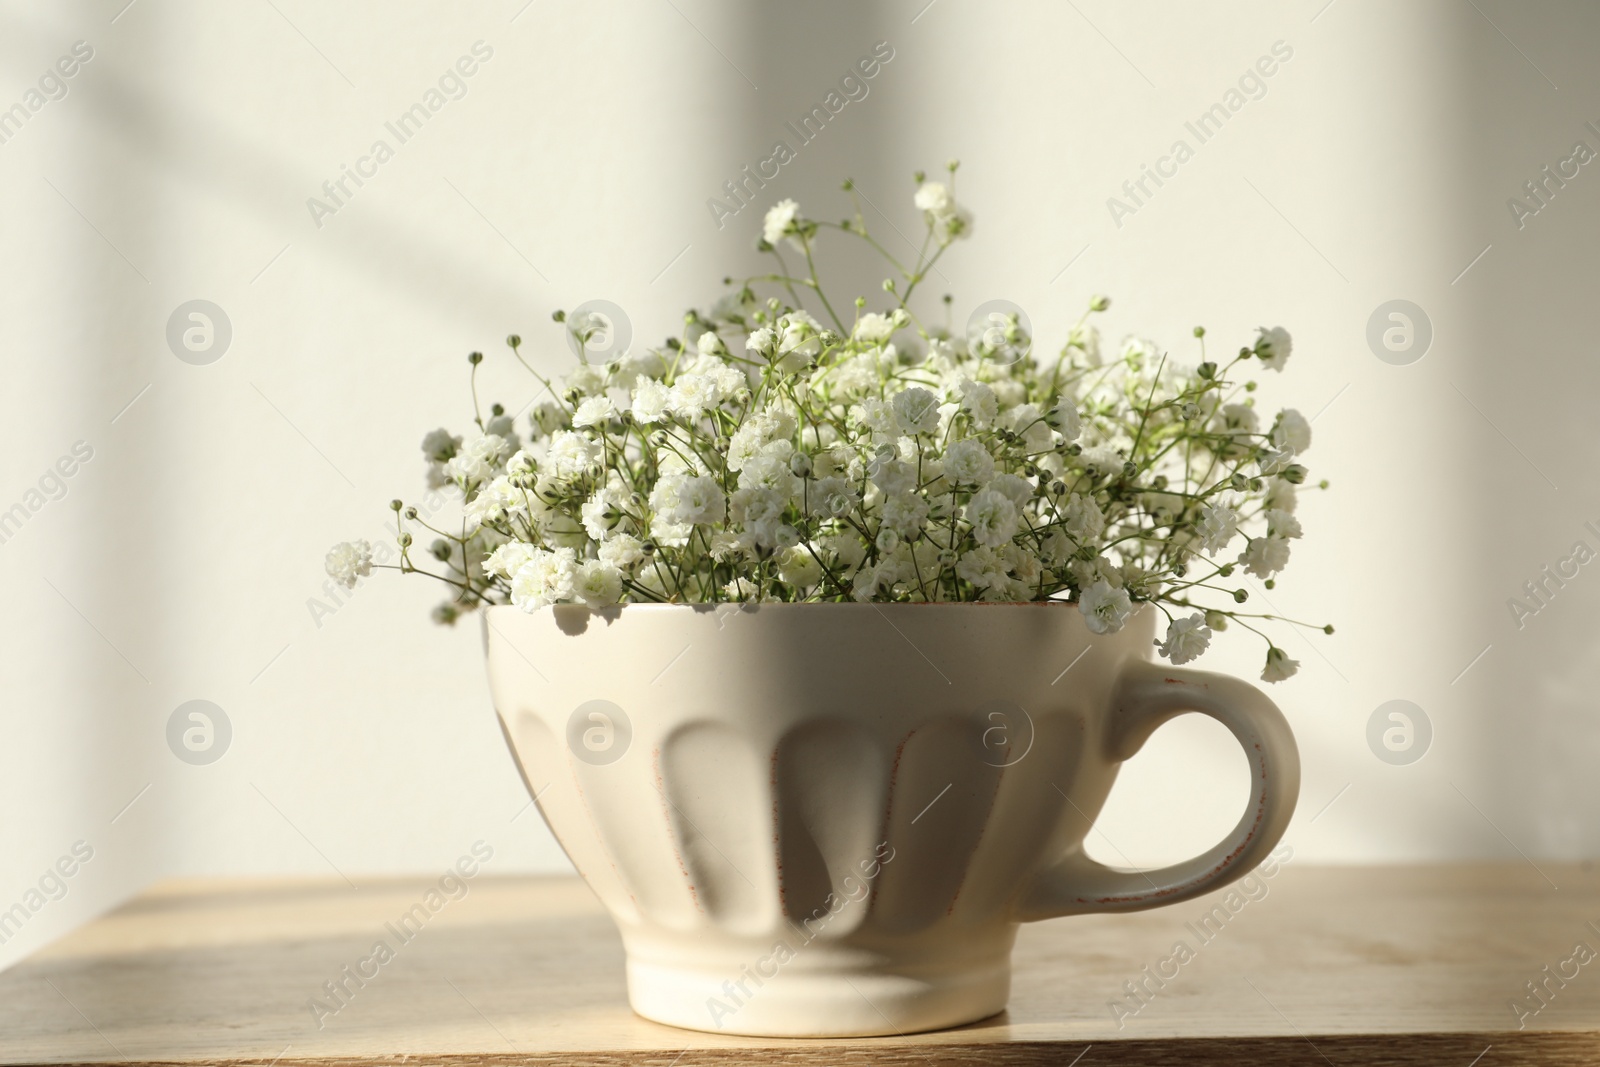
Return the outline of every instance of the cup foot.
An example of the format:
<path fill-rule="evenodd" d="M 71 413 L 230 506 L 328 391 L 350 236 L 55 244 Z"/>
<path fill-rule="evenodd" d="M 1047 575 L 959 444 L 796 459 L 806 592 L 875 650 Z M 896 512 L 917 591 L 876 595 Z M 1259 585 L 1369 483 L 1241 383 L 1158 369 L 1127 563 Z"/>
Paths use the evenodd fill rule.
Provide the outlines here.
<path fill-rule="evenodd" d="M 961 1026 L 1003 1012 L 1009 995 L 1010 971 L 1008 958 L 976 968 L 969 965 L 932 974 L 905 974 L 860 967 L 785 969 L 765 978 L 747 969 L 736 975 L 630 959 L 627 966 L 628 995 L 634 1012 L 648 1019 L 681 1028 L 740 1036 L 809 1038 L 887 1036 Z"/>

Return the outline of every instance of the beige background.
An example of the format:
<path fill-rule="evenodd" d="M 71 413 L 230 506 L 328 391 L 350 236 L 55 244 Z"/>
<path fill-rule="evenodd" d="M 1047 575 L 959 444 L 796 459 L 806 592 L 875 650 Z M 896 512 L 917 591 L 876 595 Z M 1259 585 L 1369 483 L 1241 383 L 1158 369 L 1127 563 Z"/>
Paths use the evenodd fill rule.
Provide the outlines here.
<path fill-rule="evenodd" d="M 1295 332 L 1295 357 L 1262 397 L 1316 415 L 1312 468 L 1335 486 L 1302 506 L 1308 534 L 1272 604 L 1340 627 L 1335 637 L 1287 643 L 1303 672 L 1274 691 L 1296 727 L 1306 762 L 1295 857 L 1325 862 L 1592 857 L 1599 850 L 1593 700 L 1600 579 L 1587 567 L 1519 632 L 1505 603 L 1598 520 L 1592 327 L 1600 180 L 1588 166 L 1519 231 L 1505 201 L 1582 139 L 1599 149 L 1598 13 L 1583 4 L 1350 0 L 1179 5 L 950 0 L 792 6 L 684 0 L 581 4 L 542 0 L 421 8 L 267 0 L 218 7 L 164 0 L 0 6 L 0 107 L 10 106 L 80 39 L 95 55 L 0 151 L 1 510 L 81 440 L 94 455 L 0 550 L 0 712 L 6 760 L 0 779 L 0 909 L 19 899 L 79 839 L 95 856 L 0 954 L 3 964 L 161 874 L 437 870 L 483 837 L 503 871 L 566 867 L 526 800 L 489 711 L 475 625 L 439 632 L 425 618 L 436 596 L 419 581 L 376 580 L 318 621 L 322 554 L 335 539 L 383 536 L 389 497 L 418 493 L 422 432 L 467 421 L 466 351 L 487 350 L 486 391 L 516 410 L 533 395 L 496 346 L 517 330 L 545 368 L 570 363 L 548 313 L 597 296 L 625 306 L 642 340 L 660 336 L 728 272 L 752 268 L 759 205 L 718 231 L 704 204 L 880 40 L 895 57 L 765 192 L 831 218 L 847 210 L 836 182 L 849 174 L 881 213 L 868 219 L 892 246 L 915 224 L 909 171 L 961 157 L 960 198 L 978 213 L 976 237 L 940 268 L 958 312 L 1000 295 L 1027 307 L 1043 342 L 1054 346 L 1091 291 L 1111 292 L 1110 341 L 1135 330 L 1185 354 L 1196 322 L 1224 347 L 1278 322 Z M 1127 770 L 1091 848 L 1105 860 L 1170 861 L 1220 837 L 1244 801 L 1244 763 L 1218 727 L 1186 720 L 1165 729 Z M 480 39 L 494 57 L 320 229 L 305 204 Z M 1293 58 L 1120 229 L 1105 203 L 1280 40 Z M 1364 339 L 1372 309 L 1397 297 L 1422 305 L 1436 333 L 1427 357 L 1408 367 L 1379 362 Z M 1390 767 L 1368 750 L 1365 723 L 1378 704 L 1400 697 L 1424 707 L 1436 736 L 1420 763 Z M 234 739 L 220 762 L 193 768 L 172 757 L 163 732 L 175 706 L 200 697 L 226 709 Z M 167 349 L 167 317 L 193 298 L 223 307 L 234 337 L 220 361 L 193 367 Z M 1229 639 L 1203 665 L 1254 675 L 1258 648 Z"/>

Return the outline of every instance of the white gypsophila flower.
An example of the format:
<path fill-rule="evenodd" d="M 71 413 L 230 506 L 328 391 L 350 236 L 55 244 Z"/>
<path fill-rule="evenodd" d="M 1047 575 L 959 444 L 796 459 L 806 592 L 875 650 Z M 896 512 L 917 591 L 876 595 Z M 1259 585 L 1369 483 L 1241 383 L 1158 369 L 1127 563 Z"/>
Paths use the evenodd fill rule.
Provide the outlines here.
<path fill-rule="evenodd" d="M 1042 563 L 1039 556 L 1029 547 L 1013 543 L 1003 546 L 998 552 L 1010 573 L 1025 584 L 1032 585 L 1041 578 L 1043 571 Z"/>
<path fill-rule="evenodd" d="M 590 560 L 579 565 L 573 585 L 573 595 L 581 602 L 592 609 L 601 609 L 613 606 L 620 600 L 623 590 L 623 575 L 616 566 L 600 560 Z"/>
<path fill-rule="evenodd" d="M 934 433 L 937 429 L 939 420 L 938 399 L 934 393 L 922 387 L 911 387 L 895 394 L 891 402 L 900 431 L 909 436 Z"/>
<path fill-rule="evenodd" d="M 1157 344 L 1151 340 L 1133 335 L 1129 335 L 1123 341 L 1119 355 L 1122 359 L 1127 360 L 1135 367 L 1141 367 L 1145 364 L 1160 357 L 1160 350 Z"/>
<path fill-rule="evenodd" d="M 1271 533 L 1264 537 L 1251 538 L 1244 552 L 1240 554 L 1237 562 L 1244 565 L 1248 573 L 1263 579 L 1270 578 L 1286 566 L 1290 555 L 1290 547 L 1287 538 Z"/>
<path fill-rule="evenodd" d="M 1311 444 L 1312 432 L 1310 422 L 1296 409 L 1283 409 L 1279 414 L 1271 436 L 1272 442 L 1277 448 L 1290 451 L 1294 454 L 1302 454 L 1308 450 Z"/>
<path fill-rule="evenodd" d="M 1124 589 L 1114 587 L 1103 578 L 1083 589 L 1079 599 L 1079 608 L 1089 629 L 1096 634 L 1111 634 L 1121 630 L 1132 611 L 1131 599 Z"/>
<path fill-rule="evenodd" d="M 1197 612 L 1186 617 L 1171 620 L 1164 640 L 1158 644 L 1158 653 L 1177 666 L 1193 661 L 1206 651 L 1213 632 L 1205 624 L 1205 615 Z"/>
<path fill-rule="evenodd" d="M 721 592 L 726 600 L 732 602 L 746 602 L 759 599 L 758 594 L 758 587 L 748 579 L 741 577 L 737 577 L 722 585 Z"/>
<path fill-rule="evenodd" d="M 1286 680 L 1291 677 L 1298 671 L 1299 661 L 1289 658 L 1283 650 L 1274 646 L 1269 648 L 1260 678 L 1263 682 L 1274 683 Z"/>
<path fill-rule="evenodd" d="M 530 544 L 520 541 L 510 541 L 498 547 L 484 562 L 485 570 L 502 578 L 509 580 L 531 559 L 536 549 Z"/>
<path fill-rule="evenodd" d="M 1232 435 L 1236 437 L 1248 437 L 1259 433 L 1259 418 L 1253 408 L 1245 404 L 1224 404 L 1213 421 L 1212 432 Z"/>
<path fill-rule="evenodd" d="M 970 525 L 972 536 L 979 545 L 994 548 L 1010 541 L 1017 531 L 1020 521 L 1020 516 L 1016 505 L 1001 492 L 991 489 L 983 489 L 974 494 L 963 510 L 963 516 Z"/>
<path fill-rule="evenodd" d="M 506 441 L 498 435 L 484 434 L 466 444 L 446 465 L 446 470 L 456 482 L 482 481 L 489 478 L 504 459 L 511 454 L 512 449 Z"/>
<path fill-rule="evenodd" d="M 720 336 L 713 330 L 708 329 L 701 333 L 696 340 L 696 349 L 702 356 L 717 356 L 725 352 L 725 346 Z"/>
<path fill-rule="evenodd" d="M 891 560 L 884 560 L 875 566 L 871 565 L 862 566 L 855 574 L 852 585 L 852 595 L 855 600 L 864 602 L 871 600 L 879 594 L 892 589 L 899 576 L 897 566 Z"/>
<path fill-rule="evenodd" d="M 965 486 L 986 484 L 993 475 L 995 468 L 994 459 L 981 440 L 969 438 L 957 441 L 950 445 L 943 457 L 944 477 L 954 484 Z"/>
<path fill-rule="evenodd" d="M 629 494 L 618 476 L 613 473 L 606 486 L 596 491 L 581 507 L 581 521 L 588 536 L 596 542 L 605 541 L 620 529 L 620 524 L 627 521 L 623 513 L 623 505 L 628 502 Z"/>
<path fill-rule="evenodd" d="M 348 588 L 354 588 L 359 577 L 370 576 L 373 563 L 373 552 L 371 544 L 364 539 L 352 542 L 341 542 L 332 547 L 326 555 L 324 563 L 326 573 L 333 579 Z"/>
<path fill-rule="evenodd" d="M 1297 506 L 1298 499 L 1295 485 L 1280 478 L 1275 478 L 1269 483 L 1264 503 L 1267 508 L 1280 510 L 1292 514 Z"/>
<path fill-rule="evenodd" d="M 1033 485 L 1025 479 L 1011 473 L 998 473 L 988 482 L 986 489 L 1000 493 L 1012 502 L 1021 511 L 1033 497 Z"/>
<path fill-rule="evenodd" d="M 501 475 L 482 485 L 473 497 L 463 504 L 463 517 L 468 533 L 476 532 L 482 525 L 504 519 L 508 515 L 522 515 L 528 512 L 528 499 L 521 490 L 512 485 L 508 477 Z"/>
<path fill-rule="evenodd" d="M 1099 538 L 1104 531 L 1105 523 L 1105 516 L 1092 497 L 1084 497 L 1077 493 L 1072 493 L 1062 512 L 1062 527 L 1068 536 L 1080 545 L 1091 542 Z"/>
<path fill-rule="evenodd" d="M 777 334 L 772 328 L 762 327 L 751 332 L 746 339 L 746 350 L 764 357 L 768 356 L 773 352 L 777 338 Z"/>
<path fill-rule="evenodd" d="M 1071 397 L 1062 396 L 1058 401 L 1046 419 L 1048 425 L 1061 434 L 1064 443 L 1071 443 L 1077 440 L 1082 431 L 1081 417 L 1077 406 Z"/>
<path fill-rule="evenodd" d="M 840 518 L 850 513 L 861 500 L 852 482 L 842 477 L 832 476 L 813 481 L 807 485 L 805 491 L 807 506 L 811 513 L 828 518 Z"/>
<path fill-rule="evenodd" d="M 1039 407 L 1031 403 L 1022 403 L 1013 408 L 1009 414 L 1009 428 L 1020 435 L 1027 452 L 1031 454 L 1039 454 L 1053 447 L 1053 433 L 1050 427 L 1042 417 Z"/>
<path fill-rule="evenodd" d="M 677 377 L 670 388 L 667 404 L 668 410 L 674 414 L 690 421 L 698 420 L 710 409 L 716 406 L 719 400 L 716 382 L 708 375 L 688 373 Z"/>
<path fill-rule="evenodd" d="M 1103 556 L 1097 556 L 1092 560 L 1073 559 L 1067 563 L 1068 571 L 1080 589 L 1086 589 L 1102 580 L 1113 587 L 1120 588 L 1121 576 L 1117 569 Z"/>
<path fill-rule="evenodd" d="M 824 569 L 811 548 L 804 544 L 798 544 L 781 552 L 777 558 L 779 576 L 782 581 L 802 591 L 809 590 L 818 584 L 824 576 Z"/>
<path fill-rule="evenodd" d="M 755 540 L 746 533 L 722 530 L 712 534 L 709 543 L 708 552 L 711 558 L 721 563 L 743 562 L 754 558 Z"/>
<path fill-rule="evenodd" d="M 796 310 L 781 318 L 778 323 L 779 334 L 776 347 L 779 368 L 788 372 L 797 371 L 822 352 L 822 324 L 808 313 L 802 310 Z"/>
<path fill-rule="evenodd" d="M 897 440 L 900 435 L 900 429 L 891 404 L 878 396 L 867 396 L 850 409 L 850 421 L 854 427 L 868 430 L 876 440 Z"/>
<path fill-rule="evenodd" d="M 894 316 L 870 312 L 860 315 L 855 327 L 854 337 L 857 341 L 869 344 L 881 344 L 889 340 L 898 325 Z"/>
<path fill-rule="evenodd" d="M 668 412 L 669 396 L 669 388 L 661 381 L 641 375 L 635 381 L 632 393 L 632 414 L 637 421 L 643 424 L 652 424 L 662 420 Z"/>
<path fill-rule="evenodd" d="M 597 550 L 599 559 L 624 571 L 631 570 L 645 559 L 643 544 L 635 535 L 619 532 L 600 544 Z"/>
<path fill-rule="evenodd" d="M 935 181 L 927 181 L 921 184 L 914 195 L 914 204 L 920 210 L 939 216 L 946 216 L 952 213 L 956 207 L 955 201 L 948 187 L 943 183 Z"/>
<path fill-rule="evenodd" d="M 577 574 L 576 552 L 571 547 L 560 547 L 553 550 L 536 549 L 513 577 L 511 583 L 512 604 L 525 612 L 532 612 L 549 605 L 568 601 L 572 597 Z"/>
<path fill-rule="evenodd" d="M 1202 509 L 1202 519 L 1197 529 L 1201 550 L 1213 556 L 1226 547 L 1238 533 L 1240 516 L 1235 507 L 1226 502 L 1205 505 Z"/>
<path fill-rule="evenodd" d="M 1006 578 L 1006 570 L 1003 560 L 992 548 L 980 546 L 962 555 L 955 567 L 956 576 L 980 589 L 989 589 Z"/>
<path fill-rule="evenodd" d="M 771 443 L 758 454 L 746 460 L 739 481 L 740 488 L 759 488 L 776 492 L 785 502 L 796 497 L 800 490 L 801 481 L 790 468 L 789 460 L 792 447 L 787 441 L 777 441 Z"/>
<path fill-rule="evenodd" d="M 582 363 L 569 372 L 564 379 L 564 383 L 569 391 L 575 391 L 582 395 L 598 394 L 604 390 L 606 383 L 606 370 L 601 366 Z"/>
<path fill-rule="evenodd" d="M 881 521 L 883 526 L 895 530 L 902 538 L 911 539 L 916 538 L 924 528 L 930 510 L 927 501 L 917 494 L 908 491 L 886 492 L 881 507 Z"/>
<path fill-rule="evenodd" d="M 868 463 L 866 469 L 871 482 L 885 494 L 913 491 L 917 485 L 917 469 L 910 464 L 896 457 L 887 446 Z"/>
<path fill-rule="evenodd" d="M 1263 513 L 1268 525 L 1269 535 L 1273 535 L 1288 539 L 1294 539 L 1303 536 L 1303 531 L 1300 521 L 1289 512 L 1279 509 L 1269 508 Z"/>
<path fill-rule="evenodd" d="M 1085 449 L 1082 453 L 1080 459 L 1086 469 L 1101 477 L 1110 476 L 1120 472 L 1127 461 L 1122 453 L 1110 445 L 1102 445 Z"/>
<path fill-rule="evenodd" d="M 535 457 L 525 450 L 519 450 L 507 459 L 505 466 L 505 473 L 509 476 L 534 473 L 538 467 Z"/>
<path fill-rule="evenodd" d="M 1076 546 L 1061 529 L 1053 529 L 1043 539 L 1040 546 L 1040 558 L 1046 566 L 1058 570 L 1064 566 L 1076 550 Z"/>
<path fill-rule="evenodd" d="M 704 525 L 719 523 L 725 520 L 726 503 L 724 495 L 714 478 L 707 475 L 679 476 L 671 480 L 664 493 L 660 482 L 652 496 L 652 507 L 668 514 L 672 520 Z"/>
<path fill-rule="evenodd" d="M 852 531 L 846 531 L 824 535 L 820 540 L 820 547 L 834 560 L 845 569 L 859 567 L 866 557 L 867 547 L 861 537 Z"/>
<path fill-rule="evenodd" d="M 462 446 L 463 438 L 450 434 L 448 430 L 441 428 L 430 432 L 424 437 L 421 447 L 426 457 L 435 464 L 442 464 L 448 462 Z"/>
<path fill-rule="evenodd" d="M 776 246 L 780 240 L 791 232 L 799 216 L 799 205 L 794 199 L 784 199 L 773 205 L 766 213 L 763 223 L 763 238 L 769 244 Z"/>
<path fill-rule="evenodd" d="M 744 526 L 746 532 L 760 547 L 771 548 L 776 543 L 787 503 L 786 496 L 774 490 L 765 488 L 739 488 L 729 498 L 731 520 Z"/>
<path fill-rule="evenodd" d="M 961 397 L 960 410 L 964 410 L 971 416 L 973 425 L 980 429 L 985 429 L 993 425 L 999 414 L 998 402 L 994 391 L 990 386 L 964 378 L 957 384 Z"/>
<path fill-rule="evenodd" d="M 775 440 L 787 441 L 795 432 L 796 421 L 791 415 L 777 408 L 770 408 L 746 419 L 730 438 L 726 459 L 728 469 L 736 472 L 742 470 L 745 464 Z"/>
<path fill-rule="evenodd" d="M 609 397 L 603 396 L 585 398 L 578 406 L 573 415 L 572 424 L 575 428 L 602 426 L 616 415 L 615 405 Z"/>
<path fill-rule="evenodd" d="M 1264 476 L 1269 476 L 1281 473 L 1293 462 L 1295 455 L 1292 449 L 1277 449 L 1264 447 L 1257 453 L 1257 462 L 1260 473 Z"/>
<path fill-rule="evenodd" d="M 546 452 L 545 461 L 552 474 L 558 478 L 576 478 L 596 470 L 601 462 L 601 448 L 583 435 L 573 431 L 557 431 L 551 438 Z"/>
<path fill-rule="evenodd" d="M 1270 369 L 1281 372 L 1292 350 L 1292 342 L 1289 332 L 1279 325 L 1271 328 L 1261 328 L 1255 346 L 1257 356 L 1264 365 Z"/>

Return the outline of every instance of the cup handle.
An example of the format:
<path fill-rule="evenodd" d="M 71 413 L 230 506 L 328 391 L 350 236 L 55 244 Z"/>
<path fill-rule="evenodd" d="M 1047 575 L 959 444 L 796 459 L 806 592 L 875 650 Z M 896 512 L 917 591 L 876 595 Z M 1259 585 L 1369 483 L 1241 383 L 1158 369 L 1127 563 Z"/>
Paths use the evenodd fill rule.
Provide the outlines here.
<path fill-rule="evenodd" d="M 1259 864 L 1278 843 L 1293 814 L 1299 791 L 1299 755 L 1292 733 L 1279 708 L 1255 686 L 1230 676 L 1140 661 L 1128 662 L 1116 683 L 1103 756 L 1119 763 L 1133 756 L 1159 726 L 1180 714 L 1193 711 L 1209 715 L 1227 727 L 1243 747 L 1252 771 L 1251 803 L 1239 822 L 1223 841 L 1196 858 L 1151 871 L 1120 871 L 1090 859 L 1080 847 L 1036 875 L 1019 898 L 1014 918 L 1030 921 L 1071 914 L 1144 910 L 1189 899 L 1237 880 Z"/>

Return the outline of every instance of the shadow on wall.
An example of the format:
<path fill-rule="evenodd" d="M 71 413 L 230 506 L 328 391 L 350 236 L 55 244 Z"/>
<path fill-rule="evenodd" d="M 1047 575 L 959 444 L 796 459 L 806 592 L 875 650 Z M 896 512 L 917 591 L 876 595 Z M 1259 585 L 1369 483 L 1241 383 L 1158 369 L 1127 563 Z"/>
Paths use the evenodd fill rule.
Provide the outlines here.
<path fill-rule="evenodd" d="M 852 213 L 851 198 L 840 187 L 846 177 L 854 182 L 868 226 L 893 253 L 909 261 L 917 254 L 909 224 L 910 174 L 899 172 L 888 151 L 895 112 L 912 96 L 902 51 L 909 46 L 904 18 L 893 17 L 890 4 L 833 1 L 825 4 L 785 5 L 773 3 L 736 6 L 733 16 L 744 47 L 729 57 L 752 87 L 744 97 L 736 128 L 719 146 L 727 178 L 720 189 L 709 190 L 705 212 L 744 247 L 754 246 L 767 208 L 785 197 L 797 200 L 807 217 L 839 222 Z M 882 301 L 881 283 L 888 273 L 868 248 L 835 230 L 821 235 L 818 268 L 831 303 L 847 329 L 852 320 L 851 300 L 859 294 Z M 772 270 L 772 258 L 751 254 L 749 271 Z M 806 308 L 826 323 L 826 310 L 813 298 Z M 789 254 L 788 268 L 799 275 L 805 264 Z"/>
<path fill-rule="evenodd" d="M 1591 59 L 1600 38 L 1600 8 L 1572 1 L 1537 5 L 1486 4 L 1463 40 L 1459 144 L 1464 191 L 1461 229 L 1479 236 L 1484 258 L 1454 288 L 1467 290 L 1437 329 L 1441 349 L 1429 359 L 1458 360 L 1449 340 L 1471 352 L 1472 360 L 1449 371 L 1478 410 L 1462 409 L 1474 432 L 1468 462 L 1474 547 L 1463 580 L 1479 586 L 1479 610 L 1493 620 L 1480 644 L 1489 644 L 1476 685 L 1489 761 L 1481 788 L 1485 813 L 1525 853 L 1578 859 L 1600 854 L 1600 714 L 1594 681 L 1600 670 L 1600 475 L 1600 444 L 1594 432 L 1600 375 L 1593 348 L 1600 320 L 1595 249 L 1600 245 L 1600 76 Z"/>

